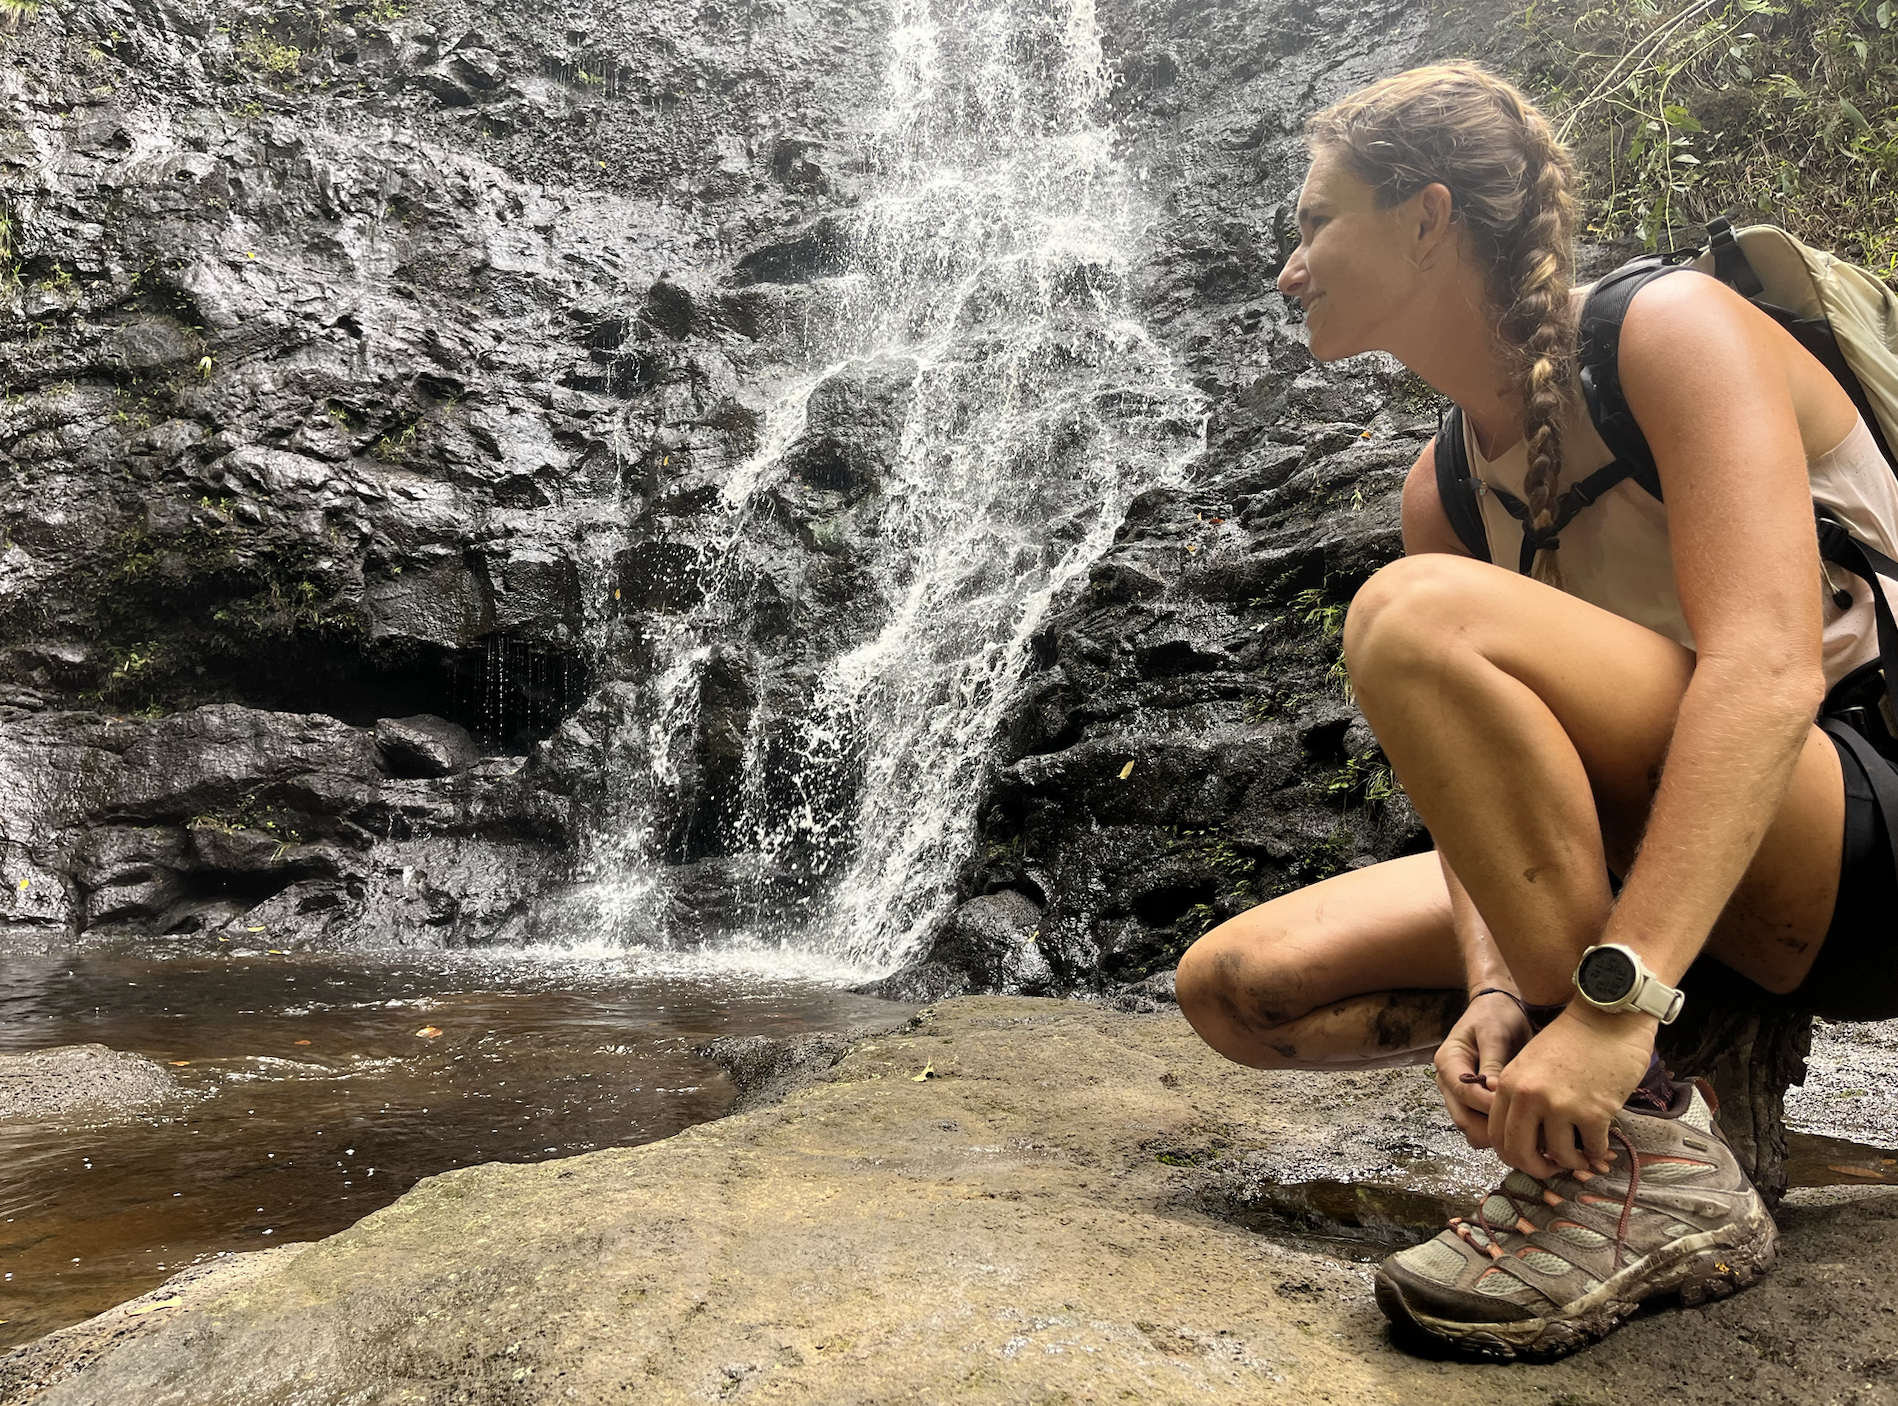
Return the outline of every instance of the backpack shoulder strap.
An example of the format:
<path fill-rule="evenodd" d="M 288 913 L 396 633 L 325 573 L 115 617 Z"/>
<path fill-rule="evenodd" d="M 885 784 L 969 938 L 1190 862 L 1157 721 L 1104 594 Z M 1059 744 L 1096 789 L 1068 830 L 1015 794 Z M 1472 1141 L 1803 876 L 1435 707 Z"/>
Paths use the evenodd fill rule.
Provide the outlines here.
<path fill-rule="evenodd" d="M 1476 495 L 1477 489 L 1471 473 L 1460 407 L 1453 405 L 1441 421 L 1434 442 L 1434 461 L 1439 496 L 1444 512 L 1457 536 L 1471 556 L 1483 562 L 1490 562 L 1492 558 Z"/>
<path fill-rule="evenodd" d="M 1678 271 L 1678 266 L 1663 259 L 1650 257 L 1633 260 L 1600 280 L 1587 298 L 1580 319 L 1578 371 L 1589 413 L 1597 432 L 1629 476 L 1658 501 L 1663 494 L 1651 450 L 1623 395 L 1618 368 L 1619 338 L 1633 296 L 1656 279 Z"/>

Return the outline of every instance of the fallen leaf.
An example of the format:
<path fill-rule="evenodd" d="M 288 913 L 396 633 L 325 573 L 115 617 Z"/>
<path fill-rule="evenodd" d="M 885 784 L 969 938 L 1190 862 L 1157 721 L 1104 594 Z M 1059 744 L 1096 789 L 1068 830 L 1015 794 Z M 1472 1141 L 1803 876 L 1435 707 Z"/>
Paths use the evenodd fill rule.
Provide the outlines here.
<path fill-rule="evenodd" d="M 294 1042 L 293 1043 L 298 1046 L 309 1046 L 312 1042 L 307 1039 L 301 1039 Z"/>
<path fill-rule="evenodd" d="M 181 1297 L 174 1297 L 141 1305 L 137 1307 L 129 1308 L 125 1311 L 125 1316 L 139 1316 L 163 1309 L 179 1306 L 182 1302 Z"/>
<path fill-rule="evenodd" d="M 1040 930 L 1037 926 L 1024 940 L 1024 945 L 1032 944 L 1036 942 L 1040 935 Z"/>
<path fill-rule="evenodd" d="M 1878 1170 L 1874 1169 L 1843 1165 L 1828 1165 L 1828 1170 L 1837 1173 L 1858 1177 L 1882 1179 L 1883 1173 Z"/>
<path fill-rule="evenodd" d="M 245 929 L 248 932 L 260 932 L 268 930 L 265 925 L 258 925 L 256 926 L 250 926 Z"/>
<path fill-rule="evenodd" d="M 175 1067 L 185 1067 L 190 1065 L 192 1061 L 184 1060 L 176 1060 L 168 1062 Z"/>
<path fill-rule="evenodd" d="M 426 1039 L 433 1039 L 438 1037 L 443 1033 L 440 1028 L 430 1025 L 415 1032 L 418 1037 Z"/>
<path fill-rule="evenodd" d="M 933 1064 L 926 1064 L 925 1068 L 920 1074 L 911 1077 L 911 1082 L 922 1082 L 933 1078 L 938 1077 L 933 1069 Z"/>
<path fill-rule="evenodd" d="M 1134 760 L 1129 760 L 1118 774 L 1118 779 L 1125 780 L 1130 777 L 1134 768 Z"/>
<path fill-rule="evenodd" d="M 1360 439 L 1370 439 L 1372 436 L 1371 431 L 1367 430 L 1360 434 Z"/>
<path fill-rule="evenodd" d="M 279 949 L 267 949 L 267 955 L 287 955 L 287 953 Z"/>
<path fill-rule="evenodd" d="M 1185 549 L 1189 554 L 1196 553 L 1199 549 L 1200 544 L 1196 542 L 1186 544 Z"/>

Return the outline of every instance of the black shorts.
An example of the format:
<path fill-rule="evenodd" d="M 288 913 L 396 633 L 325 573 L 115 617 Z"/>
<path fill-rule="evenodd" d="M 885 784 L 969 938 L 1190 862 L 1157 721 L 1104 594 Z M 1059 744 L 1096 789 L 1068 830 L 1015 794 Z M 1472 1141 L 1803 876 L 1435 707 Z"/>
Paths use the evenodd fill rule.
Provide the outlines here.
<path fill-rule="evenodd" d="M 1898 822 L 1898 815 L 1886 815 L 1877 801 L 1876 790 L 1893 791 L 1891 785 L 1875 786 L 1866 766 L 1879 766 L 1894 774 L 1898 770 L 1863 744 L 1853 746 L 1838 734 L 1836 722 L 1826 727 L 1839 756 L 1844 779 L 1845 819 L 1838 892 L 1833 917 L 1814 964 L 1798 989 L 1774 1001 L 1833 1020 L 1868 1021 L 1898 1017 L 1898 883 L 1889 826 Z"/>

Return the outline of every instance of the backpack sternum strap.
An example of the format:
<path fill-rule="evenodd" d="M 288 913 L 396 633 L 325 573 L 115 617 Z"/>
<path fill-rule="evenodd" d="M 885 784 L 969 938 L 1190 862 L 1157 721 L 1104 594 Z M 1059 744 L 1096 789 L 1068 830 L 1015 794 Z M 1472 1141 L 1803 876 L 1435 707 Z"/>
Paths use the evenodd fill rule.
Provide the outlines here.
<path fill-rule="evenodd" d="M 1539 530 L 1532 526 L 1532 513 L 1527 504 L 1506 490 L 1491 485 L 1488 490 L 1522 527 L 1523 541 L 1518 569 L 1520 574 L 1530 574 L 1537 551 L 1559 549 L 1561 533 L 1581 511 L 1622 481 L 1637 476 L 1637 470 L 1619 459 L 1568 488 L 1559 498 L 1554 518 L 1549 527 Z"/>
<path fill-rule="evenodd" d="M 1442 420 L 1436 440 L 1435 459 L 1440 501 L 1455 532 L 1474 558 L 1491 561 L 1486 530 L 1483 525 L 1477 495 L 1487 490 L 1518 522 L 1524 534 L 1518 569 L 1520 574 L 1530 574 L 1537 551 L 1560 549 L 1559 535 L 1579 513 L 1625 479 L 1640 478 L 1640 470 L 1620 458 L 1569 487 L 1559 498 L 1554 520 L 1548 529 L 1535 530 L 1528 505 L 1509 491 L 1475 478 L 1469 465 L 1461 408 L 1453 406 Z M 1648 490 L 1659 498 L 1658 488 Z"/>

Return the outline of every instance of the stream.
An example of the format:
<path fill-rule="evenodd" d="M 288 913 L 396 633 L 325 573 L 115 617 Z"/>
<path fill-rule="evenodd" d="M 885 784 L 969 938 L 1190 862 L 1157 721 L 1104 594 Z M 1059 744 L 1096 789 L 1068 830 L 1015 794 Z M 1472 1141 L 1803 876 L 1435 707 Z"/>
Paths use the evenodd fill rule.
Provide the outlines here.
<path fill-rule="evenodd" d="M 93 1315 L 208 1257 L 331 1235 L 391 1202 L 422 1177 L 475 1163 L 535 1161 L 659 1139 L 727 1112 L 736 1094 L 722 1069 L 691 1051 L 716 1035 L 789 1034 L 900 1022 L 911 1008 L 853 995 L 791 971 L 744 965 L 746 960 L 511 951 L 366 957 L 238 956 L 165 960 L 102 956 L 9 960 L 0 972 L 0 1053 L 95 1042 L 148 1055 L 176 1071 L 179 1095 L 131 1119 L 0 1124 L 0 1350 Z"/>

